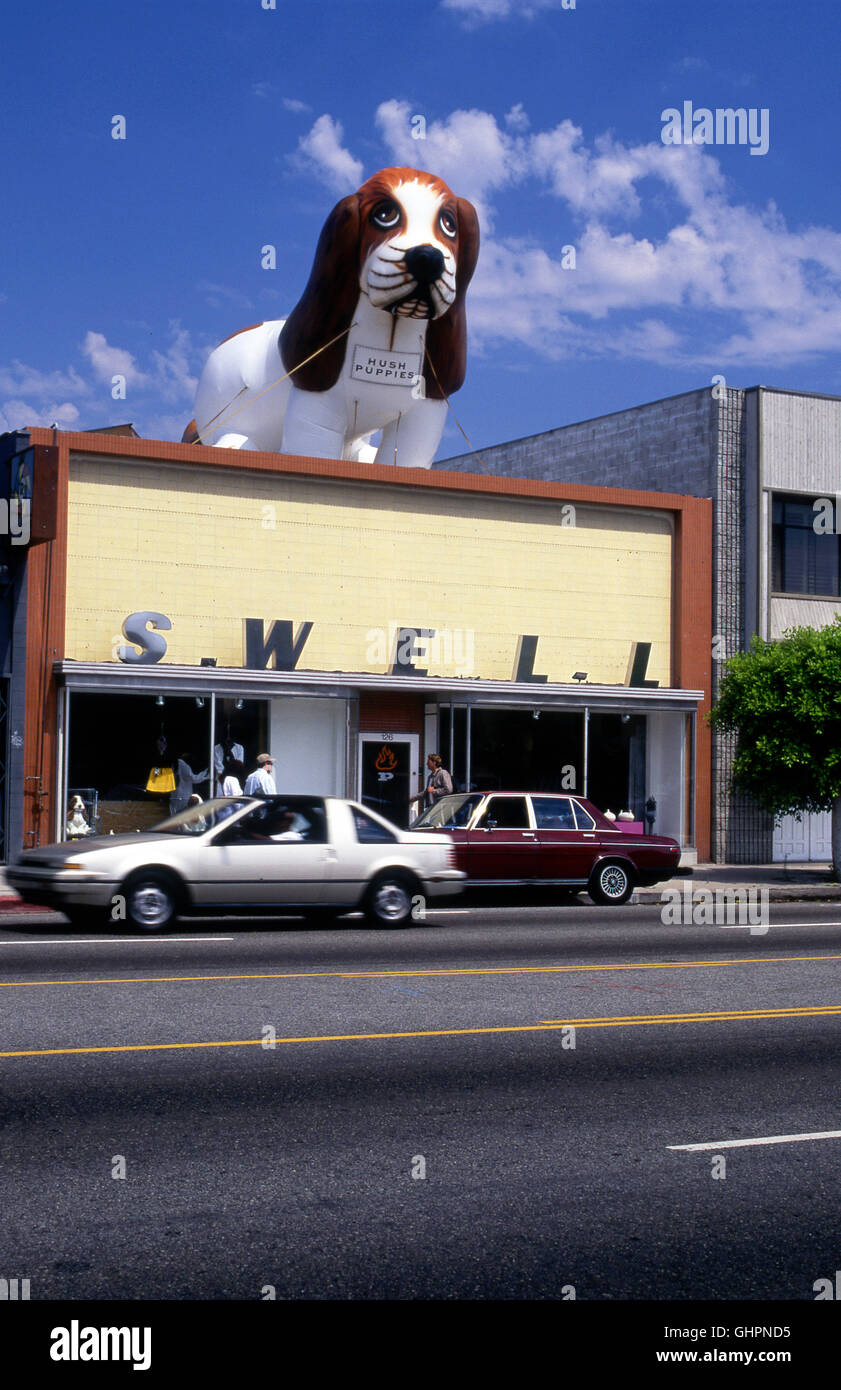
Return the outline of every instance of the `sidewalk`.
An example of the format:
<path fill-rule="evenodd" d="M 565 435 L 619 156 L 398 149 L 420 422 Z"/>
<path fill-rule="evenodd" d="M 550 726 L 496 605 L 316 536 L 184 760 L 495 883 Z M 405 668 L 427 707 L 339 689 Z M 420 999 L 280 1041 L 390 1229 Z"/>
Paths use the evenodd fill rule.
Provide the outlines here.
<path fill-rule="evenodd" d="M 841 900 L 841 884 L 832 880 L 830 863 L 790 863 L 786 865 L 780 863 L 749 865 L 719 865 L 701 862 L 693 867 L 691 876 L 678 877 L 650 888 L 636 890 L 632 901 L 642 903 L 660 903 L 663 889 L 674 889 L 694 891 L 707 890 L 713 893 L 729 890 L 767 888 L 770 902 L 779 902 L 805 900 Z"/>

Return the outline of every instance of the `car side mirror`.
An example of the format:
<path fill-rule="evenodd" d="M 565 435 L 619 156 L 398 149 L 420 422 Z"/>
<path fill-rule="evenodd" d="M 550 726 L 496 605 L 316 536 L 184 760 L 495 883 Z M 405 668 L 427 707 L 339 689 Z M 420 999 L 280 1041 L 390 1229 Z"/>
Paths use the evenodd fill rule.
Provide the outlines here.
<path fill-rule="evenodd" d="M 498 824 L 497 820 L 487 820 L 485 827 L 486 832 L 490 832 L 496 829 Z"/>

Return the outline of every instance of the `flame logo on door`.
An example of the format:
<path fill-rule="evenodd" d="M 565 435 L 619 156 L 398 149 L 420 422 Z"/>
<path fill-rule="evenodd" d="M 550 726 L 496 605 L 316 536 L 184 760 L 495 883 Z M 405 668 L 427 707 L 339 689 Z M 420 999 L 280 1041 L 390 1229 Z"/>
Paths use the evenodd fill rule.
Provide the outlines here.
<path fill-rule="evenodd" d="M 378 771 L 393 771 L 397 764 L 397 759 L 392 749 L 385 745 L 383 745 L 374 765 Z"/>

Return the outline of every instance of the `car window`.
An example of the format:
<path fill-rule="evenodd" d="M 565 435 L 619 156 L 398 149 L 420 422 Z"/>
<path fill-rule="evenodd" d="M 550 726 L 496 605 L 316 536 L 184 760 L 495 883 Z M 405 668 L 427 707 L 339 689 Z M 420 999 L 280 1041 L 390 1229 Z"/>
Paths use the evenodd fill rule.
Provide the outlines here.
<path fill-rule="evenodd" d="M 573 805 L 578 829 L 594 830 L 596 824 L 592 816 L 577 802 L 573 802 Z"/>
<path fill-rule="evenodd" d="M 395 842 L 397 838 L 387 827 L 357 807 L 351 807 L 352 814 L 358 842 L 362 844 Z"/>
<path fill-rule="evenodd" d="M 295 798 L 287 800 L 271 799 L 257 806 L 226 831 L 217 843 L 247 843 L 264 844 L 325 843 L 327 839 L 324 803 Z"/>
<path fill-rule="evenodd" d="M 153 832 L 158 834 L 189 835 L 201 834 L 218 826 L 224 820 L 247 804 L 246 800 L 241 798 L 216 798 L 191 807 L 152 827 Z"/>
<path fill-rule="evenodd" d="M 411 829 L 465 828 L 482 797 L 480 793 L 465 794 L 461 793 L 442 797 L 411 824 Z"/>
<path fill-rule="evenodd" d="M 533 796 L 531 799 L 537 828 L 544 830 L 576 830 L 575 818 L 570 799 L 562 797 L 541 797 Z"/>
<path fill-rule="evenodd" d="M 477 823 L 478 827 L 486 827 L 488 823 L 493 821 L 501 828 L 521 828 L 526 829 L 530 827 L 527 804 L 525 797 L 492 797 L 485 811 Z"/>

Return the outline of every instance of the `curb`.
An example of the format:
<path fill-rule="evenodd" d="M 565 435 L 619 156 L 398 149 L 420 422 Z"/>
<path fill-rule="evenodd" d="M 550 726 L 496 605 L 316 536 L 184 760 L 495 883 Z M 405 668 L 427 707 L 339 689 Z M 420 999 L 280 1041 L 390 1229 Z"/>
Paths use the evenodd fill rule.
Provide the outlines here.
<path fill-rule="evenodd" d="M 719 881 L 694 881 L 690 891 L 707 890 L 713 894 L 724 893 L 767 891 L 769 902 L 819 901 L 841 901 L 841 884 L 803 884 L 773 885 L 750 883 L 723 883 Z M 674 886 L 670 883 L 664 883 L 661 888 L 635 890 L 630 900 L 632 904 L 651 904 L 662 905 L 664 891 Z"/>

